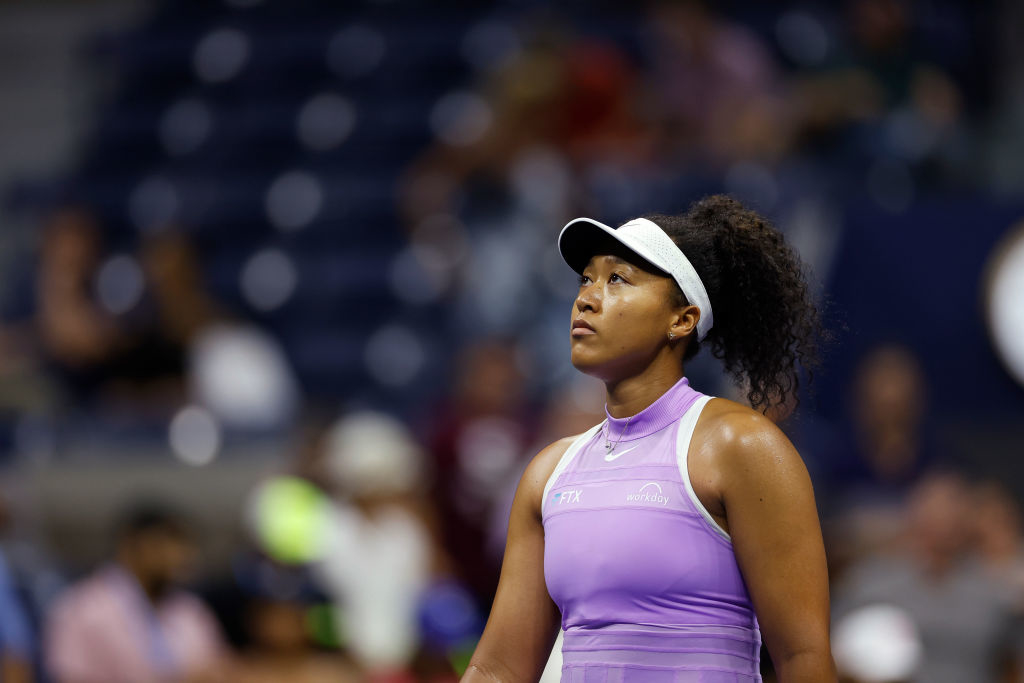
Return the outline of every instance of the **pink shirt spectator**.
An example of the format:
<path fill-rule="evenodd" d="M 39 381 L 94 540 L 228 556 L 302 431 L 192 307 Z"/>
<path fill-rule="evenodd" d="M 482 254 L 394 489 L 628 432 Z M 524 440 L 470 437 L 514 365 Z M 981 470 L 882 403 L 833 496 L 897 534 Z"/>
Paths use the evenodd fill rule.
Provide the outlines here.
<path fill-rule="evenodd" d="M 47 666 L 57 683 L 163 683 L 184 680 L 214 667 L 225 653 L 219 628 L 208 608 L 196 597 L 181 591 L 170 593 L 157 607 L 150 603 L 132 576 L 116 566 L 108 566 L 72 587 L 58 599 L 48 618 L 45 651 Z"/>

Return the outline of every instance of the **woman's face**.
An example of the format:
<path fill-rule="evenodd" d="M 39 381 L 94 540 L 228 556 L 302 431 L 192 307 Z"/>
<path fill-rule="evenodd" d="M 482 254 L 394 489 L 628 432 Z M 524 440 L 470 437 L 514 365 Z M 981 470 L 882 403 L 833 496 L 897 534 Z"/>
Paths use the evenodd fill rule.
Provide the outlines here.
<path fill-rule="evenodd" d="M 608 382 L 634 376 L 645 370 L 667 346 L 669 332 L 675 332 L 678 338 L 687 333 L 697 321 L 689 315 L 684 323 L 690 327 L 680 328 L 678 322 L 685 306 L 677 306 L 677 286 L 673 280 L 654 271 L 648 266 L 626 260 L 627 254 L 598 254 L 592 257 L 580 278 L 580 287 L 572 308 L 571 329 L 571 360 L 576 369 Z"/>

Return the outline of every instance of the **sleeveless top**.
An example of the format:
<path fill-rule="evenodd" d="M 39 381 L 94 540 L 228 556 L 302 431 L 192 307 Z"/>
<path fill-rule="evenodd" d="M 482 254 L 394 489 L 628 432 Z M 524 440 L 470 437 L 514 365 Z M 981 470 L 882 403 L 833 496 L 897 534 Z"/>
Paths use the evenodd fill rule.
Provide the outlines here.
<path fill-rule="evenodd" d="M 714 520 L 693 491 L 686 464 L 690 441 L 701 410 L 712 397 L 693 390 L 685 377 L 650 406 L 631 418 L 610 418 L 580 436 L 563 455 L 547 483 L 541 507 L 545 538 L 544 569 L 548 592 L 561 611 L 564 634 L 562 683 L 713 683 L 760 682 L 759 661 L 761 639 L 758 624 L 727 533 Z"/>

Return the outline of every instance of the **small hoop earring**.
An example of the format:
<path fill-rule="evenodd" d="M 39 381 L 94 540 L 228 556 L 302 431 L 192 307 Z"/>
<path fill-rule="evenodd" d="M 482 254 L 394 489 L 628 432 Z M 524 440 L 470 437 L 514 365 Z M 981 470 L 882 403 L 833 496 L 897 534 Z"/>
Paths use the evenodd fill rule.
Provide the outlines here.
<path fill-rule="evenodd" d="M 670 332 L 668 335 L 669 340 L 674 340 L 675 336 L 674 333 Z"/>

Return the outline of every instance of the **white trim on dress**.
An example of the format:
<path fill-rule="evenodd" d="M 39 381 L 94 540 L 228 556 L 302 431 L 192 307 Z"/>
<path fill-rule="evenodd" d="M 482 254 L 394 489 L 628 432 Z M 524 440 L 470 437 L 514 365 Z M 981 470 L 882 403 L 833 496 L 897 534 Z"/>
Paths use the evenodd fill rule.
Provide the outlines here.
<path fill-rule="evenodd" d="M 688 472 L 688 452 L 693 433 L 700 415 L 705 405 L 714 397 L 706 395 L 697 399 L 678 422 L 677 439 L 677 464 L 688 495 L 697 510 L 711 529 L 731 544 L 731 536 L 717 522 L 711 514 L 700 501 L 693 488 Z"/>

